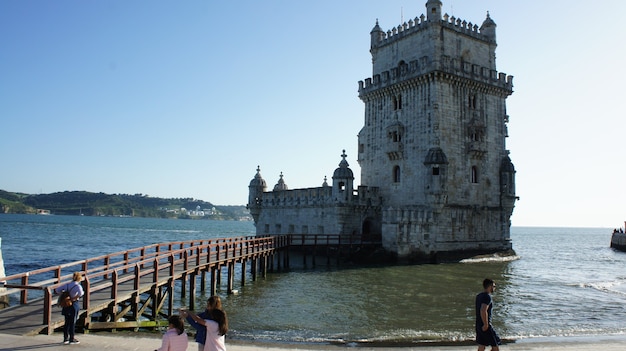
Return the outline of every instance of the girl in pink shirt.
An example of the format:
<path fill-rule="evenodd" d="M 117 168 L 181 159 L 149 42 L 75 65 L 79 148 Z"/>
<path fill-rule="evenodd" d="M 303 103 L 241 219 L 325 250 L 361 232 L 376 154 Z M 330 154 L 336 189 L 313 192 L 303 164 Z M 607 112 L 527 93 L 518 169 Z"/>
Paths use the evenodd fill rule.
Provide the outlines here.
<path fill-rule="evenodd" d="M 169 324 L 168 329 L 164 335 L 163 335 L 161 347 L 154 351 L 186 351 L 188 346 L 188 337 L 184 329 L 184 324 L 182 319 L 178 316 L 170 316 L 168 319 Z"/>
<path fill-rule="evenodd" d="M 206 340 L 204 346 L 204 351 L 226 351 L 225 342 L 225 335 L 228 330 L 228 324 L 227 317 L 224 311 L 220 309 L 213 309 L 211 312 L 211 319 L 204 320 L 191 311 L 182 311 L 183 316 L 189 316 L 194 319 L 198 323 L 204 325 L 206 328 Z"/>

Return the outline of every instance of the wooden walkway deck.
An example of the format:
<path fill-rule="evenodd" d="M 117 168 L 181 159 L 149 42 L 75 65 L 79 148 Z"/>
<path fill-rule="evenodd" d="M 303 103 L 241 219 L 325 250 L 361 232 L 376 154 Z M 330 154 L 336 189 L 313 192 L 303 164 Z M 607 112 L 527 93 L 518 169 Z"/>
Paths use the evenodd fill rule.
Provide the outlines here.
<path fill-rule="evenodd" d="M 210 275 L 210 292 L 214 295 L 223 268 L 227 269 L 227 291 L 232 292 L 235 266 L 238 262 L 245 274 L 246 263 L 250 261 L 254 280 L 258 271 L 264 276 L 274 261 L 268 262 L 288 246 L 288 237 L 284 236 L 266 237 L 243 237 L 201 241 L 177 242 L 157 244 L 57 266 L 0 278 L 7 290 L 3 294 L 20 294 L 19 304 L 0 310 L 0 332 L 21 335 L 44 333 L 50 334 L 64 323 L 54 295 L 54 289 L 69 282 L 74 271 L 85 272 L 83 284 L 85 294 L 81 301 L 81 315 L 79 320 L 86 330 L 159 326 L 166 322 L 166 316 L 173 313 L 176 285 L 180 289 L 182 297 L 188 295 L 190 308 L 195 308 L 196 278 L 200 277 L 201 290 L 206 290 L 206 278 Z M 29 299 L 30 294 L 35 295 L 34 299 Z"/>
<path fill-rule="evenodd" d="M 264 278 L 268 271 L 289 267 L 289 249 L 295 247 L 302 250 L 305 266 L 308 252 L 314 266 L 316 255 L 325 256 L 329 265 L 332 250 L 338 259 L 343 249 L 354 245 L 337 235 L 281 235 L 262 237 L 241 237 L 199 241 L 176 242 L 157 244 L 0 278 L 6 288 L 0 295 L 19 295 L 19 304 L 0 310 L 0 332 L 13 335 L 51 334 L 55 329 L 63 326 L 64 321 L 54 294 L 54 289 L 71 281 L 72 273 L 78 271 L 84 273 L 85 279 L 82 283 L 86 295 L 79 301 L 81 308 L 79 322 L 85 332 L 98 329 L 139 328 L 167 326 L 167 316 L 174 313 L 175 292 L 179 291 L 182 297 L 186 297 L 189 309 L 194 309 L 197 289 L 207 291 L 207 279 L 210 296 L 216 294 L 217 287 L 225 274 L 228 294 L 234 290 L 235 268 L 241 269 L 241 286 L 245 285 L 247 268 L 255 281 L 259 272 Z"/>

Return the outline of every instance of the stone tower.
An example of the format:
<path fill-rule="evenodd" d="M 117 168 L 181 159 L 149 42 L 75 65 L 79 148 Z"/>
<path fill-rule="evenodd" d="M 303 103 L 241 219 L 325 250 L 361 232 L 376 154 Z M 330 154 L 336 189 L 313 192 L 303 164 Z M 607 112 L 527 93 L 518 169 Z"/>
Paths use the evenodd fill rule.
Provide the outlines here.
<path fill-rule="evenodd" d="M 506 148 L 507 128 L 506 98 L 513 92 L 512 76 L 496 72 L 496 25 L 488 13 L 481 26 L 442 13 L 442 1 L 427 0 L 425 14 L 384 32 L 377 21 L 370 33 L 370 50 L 372 57 L 372 76 L 359 83 L 359 96 L 365 105 L 364 125 L 358 134 L 358 161 L 361 167 L 361 185 L 354 189 L 354 175 L 347 162 L 345 151 L 329 185 L 325 178 L 321 188 L 288 189 L 281 173 L 274 190 L 269 192 L 259 170 L 250 183 L 248 206 L 257 226 L 257 234 L 337 234 L 358 242 L 381 243 L 383 250 L 401 260 L 435 262 L 510 250 L 510 218 L 517 198 L 515 191 L 515 170 Z"/>
<path fill-rule="evenodd" d="M 359 84 L 359 96 L 365 105 L 365 123 L 358 136 L 358 161 L 361 167 L 361 184 L 377 188 L 384 199 L 382 214 L 382 238 L 384 247 L 403 256 L 424 253 L 455 251 L 496 251 L 510 249 L 510 219 L 515 201 L 515 170 L 509 158 L 505 143 L 508 119 L 505 100 L 512 92 L 512 77 L 496 71 L 495 52 L 495 23 L 488 14 L 480 28 L 470 22 L 441 14 L 442 1 L 428 0 L 426 4 L 427 14 L 384 32 L 377 22 L 371 32 L 372 77 Z"/>

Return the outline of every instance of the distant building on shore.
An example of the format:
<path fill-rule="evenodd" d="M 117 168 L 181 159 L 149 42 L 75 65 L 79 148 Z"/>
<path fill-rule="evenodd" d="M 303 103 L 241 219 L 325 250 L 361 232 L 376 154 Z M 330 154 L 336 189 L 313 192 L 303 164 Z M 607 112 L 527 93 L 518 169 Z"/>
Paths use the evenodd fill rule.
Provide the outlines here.
<path fill-rule="evenodd" d="M 373 76 L 359 82 L 359 96 L 365 105 L 364 125 L 358 134 L 358 161 L 361 167 L 361 185 L 354 189 L 354 176 L 344 153 L 330 183 L 325 179 L 322 186 L 303 189 L 288 189 L 282 174 L 273 189 L 269 191 L 259 169 L 249 185 L 248 208 L 255 221 L 257 234 L 338 234 L 358 240 L 380 242 L 385 251 L 404 261 L 436 261 L 511 250 L 510 220 L 517 197 L 515 190 L 515 169 L 506 148 L 507 126 L 506 98 L 513 92 L 513 77 L 496 71 L 496 25 L 488 13 L 481 26 L 442 13 L 442 1 L 427 0 L 425 14 L 384 32 L 377 21 L 370 33 Z"/>

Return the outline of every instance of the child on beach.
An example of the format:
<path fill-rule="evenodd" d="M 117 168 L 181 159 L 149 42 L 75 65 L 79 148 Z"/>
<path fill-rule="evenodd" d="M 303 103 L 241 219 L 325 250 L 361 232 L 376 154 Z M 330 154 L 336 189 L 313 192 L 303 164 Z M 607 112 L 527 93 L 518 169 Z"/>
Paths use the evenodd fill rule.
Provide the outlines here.
<path fill-rule="evenodd" d="M 181 310 L 181 315 L 185 317 L 189 316 L 198 323 L 206 327 L 206 337 L 203 351 L 226 351 L 225 342 L 225 335 L 228 330 L 228 324 L 227 317 L 224 311 L 220 309 L 215 309 L 211 311 L 211 319 L 203 319 L 191 311 Z"/>
<path fill-rule="evenodd" d="M 187 315 L 186 319 L 189 324 L 197 330 L 195 340 L 198 345 L 198 351 L 203 351 L 206 340 L 206 327 L 203 325 L 197 322 L 189 315 Z M 197 315 L 203 320 L 212 320 L 212 311 L 216 309 L 222 310 L 222 305 L 220 297 L 216 295 L 212 295 L 207 301 L 206 310 Z"/>
<path fill-rule="evenodd" d="M 178 316 L 170 316 L 168 319 L 169 324 L 168 329 L 164 335 L 163 335 L 161 347 L 154 351 L 186 351 L 188 346 L 188 337 L 184 329 L 184 324 L 182 319 Z"/>

